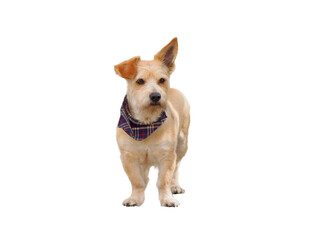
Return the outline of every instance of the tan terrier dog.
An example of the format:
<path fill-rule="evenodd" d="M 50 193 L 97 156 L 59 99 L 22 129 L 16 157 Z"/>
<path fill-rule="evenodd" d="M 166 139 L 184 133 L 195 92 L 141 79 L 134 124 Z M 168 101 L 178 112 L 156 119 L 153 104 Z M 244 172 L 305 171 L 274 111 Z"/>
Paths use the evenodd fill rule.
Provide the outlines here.
<path fill-rule="evenodd" d="M 154 60 L 148 61 L 143 61 L 138 57 L 134 57 L 115 66 L 115 72 L 120 76 L 126 79 L 128 87 L 126 96 L 121 109 L 121 115 L 117 130 L 117 142 L 120 150 L 123 167 L 132 185 L 132 192 L 130 197 L 123 202 L 123 206 L 140 206 L 144 201 L 144 192 L 149 179 L 148 174 L 151 166 L 158 167 L 159 171 L 157 184 L 161 206 L 172 207 L 177 207 L 179 204 L 172 194 L 180 194 L 186 191 L 180 187 L 178 180 L 178 170 L 181 160 L 186 153 L 188 146 L 188 132 L 190 121 L 190 107 L 184 95 L 179 91 L 170 87 L 170 76 L 175 67 L 175 61 L 178 50 L 178 43 L 175 37 L 170 43 L 154 56 Z"/>

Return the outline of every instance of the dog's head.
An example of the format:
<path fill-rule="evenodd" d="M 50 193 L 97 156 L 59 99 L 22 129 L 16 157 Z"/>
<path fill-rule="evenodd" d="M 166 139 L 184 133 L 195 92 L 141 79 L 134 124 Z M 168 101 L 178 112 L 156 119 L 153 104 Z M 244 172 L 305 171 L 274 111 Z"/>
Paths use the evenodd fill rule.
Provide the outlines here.
<path fill-rule="evenodd" d="M 177 37 L 173 39 L 173 40 L 154 56 L 154 60 L 146 61 L 141 60 L 140 57 L 134 57 L 115 66 L 115 72 L 120 76 L 126 79 L 128 84 L 127 94 L 130 110 L 134 117 L 141 122 L 148 123 L 156 121 L 159 117 L 162 111 L 166 109 L 167 103 L 167 95 L 170 84 L 170 76 L 175 67 L 175 61 L 178 49 Z"/>

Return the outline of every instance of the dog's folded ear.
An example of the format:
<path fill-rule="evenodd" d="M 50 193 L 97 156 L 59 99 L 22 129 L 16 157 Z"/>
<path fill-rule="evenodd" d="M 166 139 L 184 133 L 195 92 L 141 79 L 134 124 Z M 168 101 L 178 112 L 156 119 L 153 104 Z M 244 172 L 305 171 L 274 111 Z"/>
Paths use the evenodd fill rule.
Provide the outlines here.
<path fill-rule="evenodd" d="M 160 61 L 168 67 L 170 75 L 174 70 L 175 68 L 175 62 L 174 64 L 177 55 L 178 49 L 178 42 L 176 36 L 175 38 L 171 40 L 172 41 L 159 51 L 154 57 L 154 60 L 158 60 Z"/>
<path fill-rule="evenodd" d="M 132 79 L 136 76 L 137 70 L 137 63 L 140 61 L 140 57 L 138 56 L 130 59 L 119 64 L 114 66 L 114 69 L 117 74 L 122 77 L 126 79 Z"/>

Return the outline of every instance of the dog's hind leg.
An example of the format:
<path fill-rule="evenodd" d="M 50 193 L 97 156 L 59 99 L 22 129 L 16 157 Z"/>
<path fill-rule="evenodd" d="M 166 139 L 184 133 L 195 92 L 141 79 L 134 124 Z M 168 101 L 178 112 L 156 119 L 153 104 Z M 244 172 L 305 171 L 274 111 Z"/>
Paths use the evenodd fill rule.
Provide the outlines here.
<path fill-rule="evenodd" d="M 146 188 L 149 181 L 149 175 L 150 165 L 144 164 L 145 165 L 141 164 L 140 167 L 143 179 L 144 179 L 145 184 L 145 188 Z"/>
<path fill-rule="evenodd" d="M 179 176 L 179 168 L 181 161 L 181 159 L 185 156 L 187 149 L 187 139 L 183 133 L 181 132 L 179 137 L 177 146 L 176 150 L 177 160 L 175 169 L 171 183 L 171 190 L 173 194 L 181 194 L 185 192 L 185 191 L 179 184 L 178 178 Z"/>
<path fill-rule="evenodd" d="M 178 170 L 180 163 L 180 161 L 179 161 L 175 169 L 173 177 L 171 183 L 171 192 L 174 194 L 180 194 L 185 193 L 185 190 L 179 185 L 178 178 Z"/>
<path fill-rule="evenodd" d="M 185 192 L 185 191 L 179 184 L 178 178 L 179 172 L 179 167 L 182 159 L 185 155 L 187 151 L 188 147 L 188 131 L 190 123 L 189 104 L 188 106 L 188 102 L 184 109 L 183 116 L 183 122 L 181 130 L 179 134 L 177 143 L 176 152 L 177 157 L 176 166 L 173 177 L 171 183 L 171 190 L 173 194 L 181 194 Z"/>

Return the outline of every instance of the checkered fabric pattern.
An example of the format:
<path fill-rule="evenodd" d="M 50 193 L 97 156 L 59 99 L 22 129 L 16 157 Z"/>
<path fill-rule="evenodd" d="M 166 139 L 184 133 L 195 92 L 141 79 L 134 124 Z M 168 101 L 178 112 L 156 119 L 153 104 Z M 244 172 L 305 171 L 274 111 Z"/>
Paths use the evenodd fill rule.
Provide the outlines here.
<path fill-rule="evenodd" d="M 136 140 L 140 141 L 145 139 L 151 135 L 158 127 L 160 127 L 167 117 L 165 112 L 163 111 L 157 121 L 153 122 L 150 124 L 145 124 L 140 122 L 132 117 L 129 110 L 129 104 L 128 106 L 127 96 L 125 96 L 121 109 L 121 113 L 118 125 L 118 127 L 123 129 L 127 134 Z"/>

